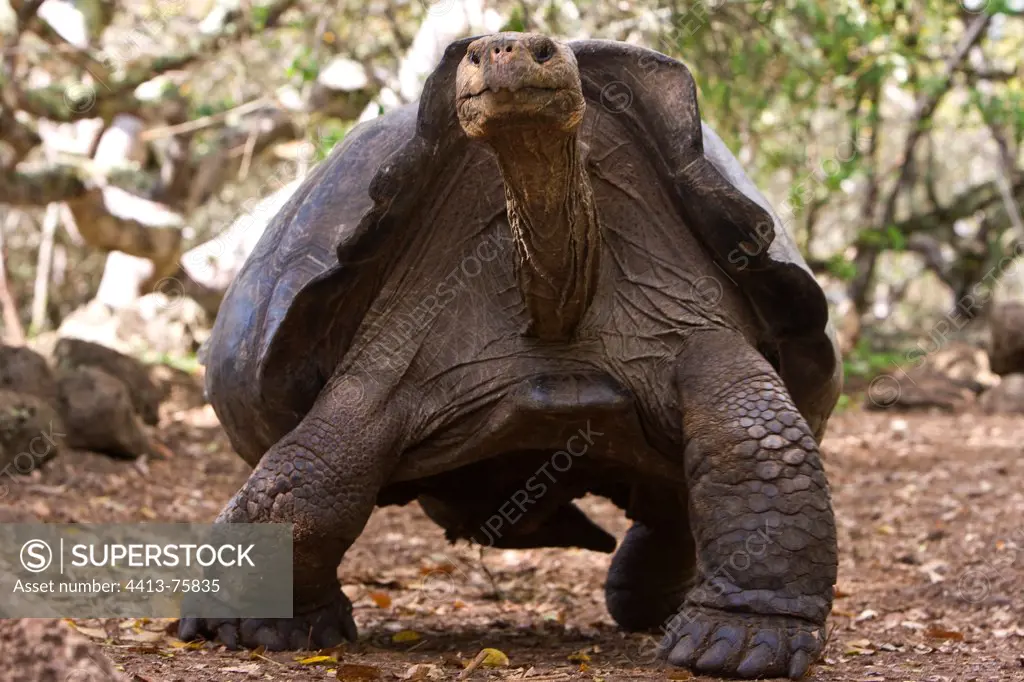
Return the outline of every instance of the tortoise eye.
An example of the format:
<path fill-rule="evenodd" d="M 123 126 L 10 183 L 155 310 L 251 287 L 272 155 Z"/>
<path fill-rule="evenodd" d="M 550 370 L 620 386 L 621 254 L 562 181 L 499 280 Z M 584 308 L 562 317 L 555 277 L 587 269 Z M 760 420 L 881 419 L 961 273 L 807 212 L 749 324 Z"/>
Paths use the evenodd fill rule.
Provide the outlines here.
<path fill-rule="evenodd" d="M 480 59 L 479 54 L 475 52 L 471 52 L 468 56 L 470 62 L 476 65 L 480 65 Z"/>

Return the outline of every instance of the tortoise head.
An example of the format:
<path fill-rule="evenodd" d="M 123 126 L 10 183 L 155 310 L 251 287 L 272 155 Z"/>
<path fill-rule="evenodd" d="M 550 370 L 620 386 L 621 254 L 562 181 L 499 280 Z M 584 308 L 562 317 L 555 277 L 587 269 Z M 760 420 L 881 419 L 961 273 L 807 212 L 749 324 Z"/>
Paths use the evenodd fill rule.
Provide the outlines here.
<path fill-rule="evenodd" d="M 458 69 L 456 83 L 456 106 L 460 124 L 469 137 L 477 139 L 489 138 L 500 130 L 519 128 L 537 128 L 569 133 L 575 132 L 583 118 L 585 105 L 577 62 L 572 50 L 566 45 L 542 35 L 505 32 L 482 37 L 470 44 Z"/>

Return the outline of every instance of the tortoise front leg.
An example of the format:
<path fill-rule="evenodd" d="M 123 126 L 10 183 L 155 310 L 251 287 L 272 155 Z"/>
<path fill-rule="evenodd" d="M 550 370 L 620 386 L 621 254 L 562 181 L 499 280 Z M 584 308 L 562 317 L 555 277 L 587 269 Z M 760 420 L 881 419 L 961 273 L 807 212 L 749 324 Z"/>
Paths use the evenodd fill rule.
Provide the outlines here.
<path fill-rule="evenodd" d="M 684 461 L 689 484 L 690 522 L 696 543 L 698 583 L 670 623 L 660 649 L 671 663 L 718 675 L 749 678 L 787 675 L 795 680 L 803 676 L 824 647 L 824 625 L 831 608 L 837 569 L 836 531 L 829 490 L 815 440 L 774 368 L 739 334 L 724 330 L 695 332 L 680 357 L 677 372 L 686 447 Z"/>
<path fill-rule="evenodd" d="M 181 619 L 178 635 L 185 641 L 200 635 L 221 640 L 228 648 L 264 646 L 270 650 L 334 647 L 343 637 L 354 641 L 357 635 L 350 602 L 340 590 L 337 569 L 343 555 L 360 534 L 374 508 L 379 491 L 399 458 L 400 425 L 395 404 L 377 396 L 370 381 L 351 376 L 334 377 L 299 426 L 268 450 L 241 489 L 218 516 L 217 523 L 293 523 L 294 616 L 290 619 Z"/>

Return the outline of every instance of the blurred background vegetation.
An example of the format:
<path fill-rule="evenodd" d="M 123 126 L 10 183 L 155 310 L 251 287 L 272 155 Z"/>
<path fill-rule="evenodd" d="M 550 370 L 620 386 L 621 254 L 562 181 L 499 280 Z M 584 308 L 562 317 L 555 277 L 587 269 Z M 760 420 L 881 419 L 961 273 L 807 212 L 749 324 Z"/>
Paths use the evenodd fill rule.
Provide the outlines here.
<path fill-rule="evenodd" d="M 708 0 L 697 2 L 582 0 L 271 0 L 174 0 L 116 3 L 99 0 L 0 0 L 0 291 L 6 340 L 54 331 L 86 303 L 119 310 L 152 293 L 194 299 L 197 315 L 214 315 L 219 296 L 270 218 L 306 173 L 356 124 L 413 99 L 447 43 L 458 37 L 501 30 L 540 31 L 566 38 L 607 38 L 638 43 L 682 59 L 697 77 L 703 116 L 716 128 L 774 204 L 829 294 L 851 372 L 877 372 L 891 351 L 922 337 L 972 334 L 997 301 L 1021 295 L 1017 256 L 1024 252 L 1022 147 L 1024 124 L 1024 0 Z"/>

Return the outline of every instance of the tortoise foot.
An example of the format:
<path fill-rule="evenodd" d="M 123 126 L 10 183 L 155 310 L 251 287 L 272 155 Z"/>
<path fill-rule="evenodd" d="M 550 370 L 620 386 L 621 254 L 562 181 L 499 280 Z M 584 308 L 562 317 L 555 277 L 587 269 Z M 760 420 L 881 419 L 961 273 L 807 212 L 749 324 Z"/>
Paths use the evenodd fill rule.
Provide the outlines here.
<path fill-rule="evenodd" d="M 743 679 L 781 677 L 787 676 L 795 680 L 804 676 L 812 663 L 816 661 L 824 645 L 824 627 L 799 618 L 788 616 L 769 616 L 747 613 L 732 613 L 706 607 L 687 605 L 680 611 L 659 646 L 659 655 L 674 665 L 685 667 L 704 674 Z"/>
<path fill-rule="evenodd" d="M 693 583 L 694 561 L 694 549 L 688 537 L 690 528 L 684 526 L 682 534 L 677 529 L 664 527 L 656 529 L 637 522 L 627 533 L 612 562 L 605 587 L 606 604 L 610 614 L 619 626 L 628 631 L 649 631 L 664 625 L 678 610 Z"/>
<path fill-rule="evenodd" d="M 355 642 L 358 633 L 352 614 L 352 604 L 345 595 L 339 591 L 338 598 L 326 605 L 305 612 L 296 612 L 292 618 L 240 619 L 182 618 L 178 630 L 179 638 L 184 641 L 190 641 L 201 637 L 221 642 L 229 649 L 264 647 L 268 650 L 312 650 L 337 646 L 344 639 Z"/>

